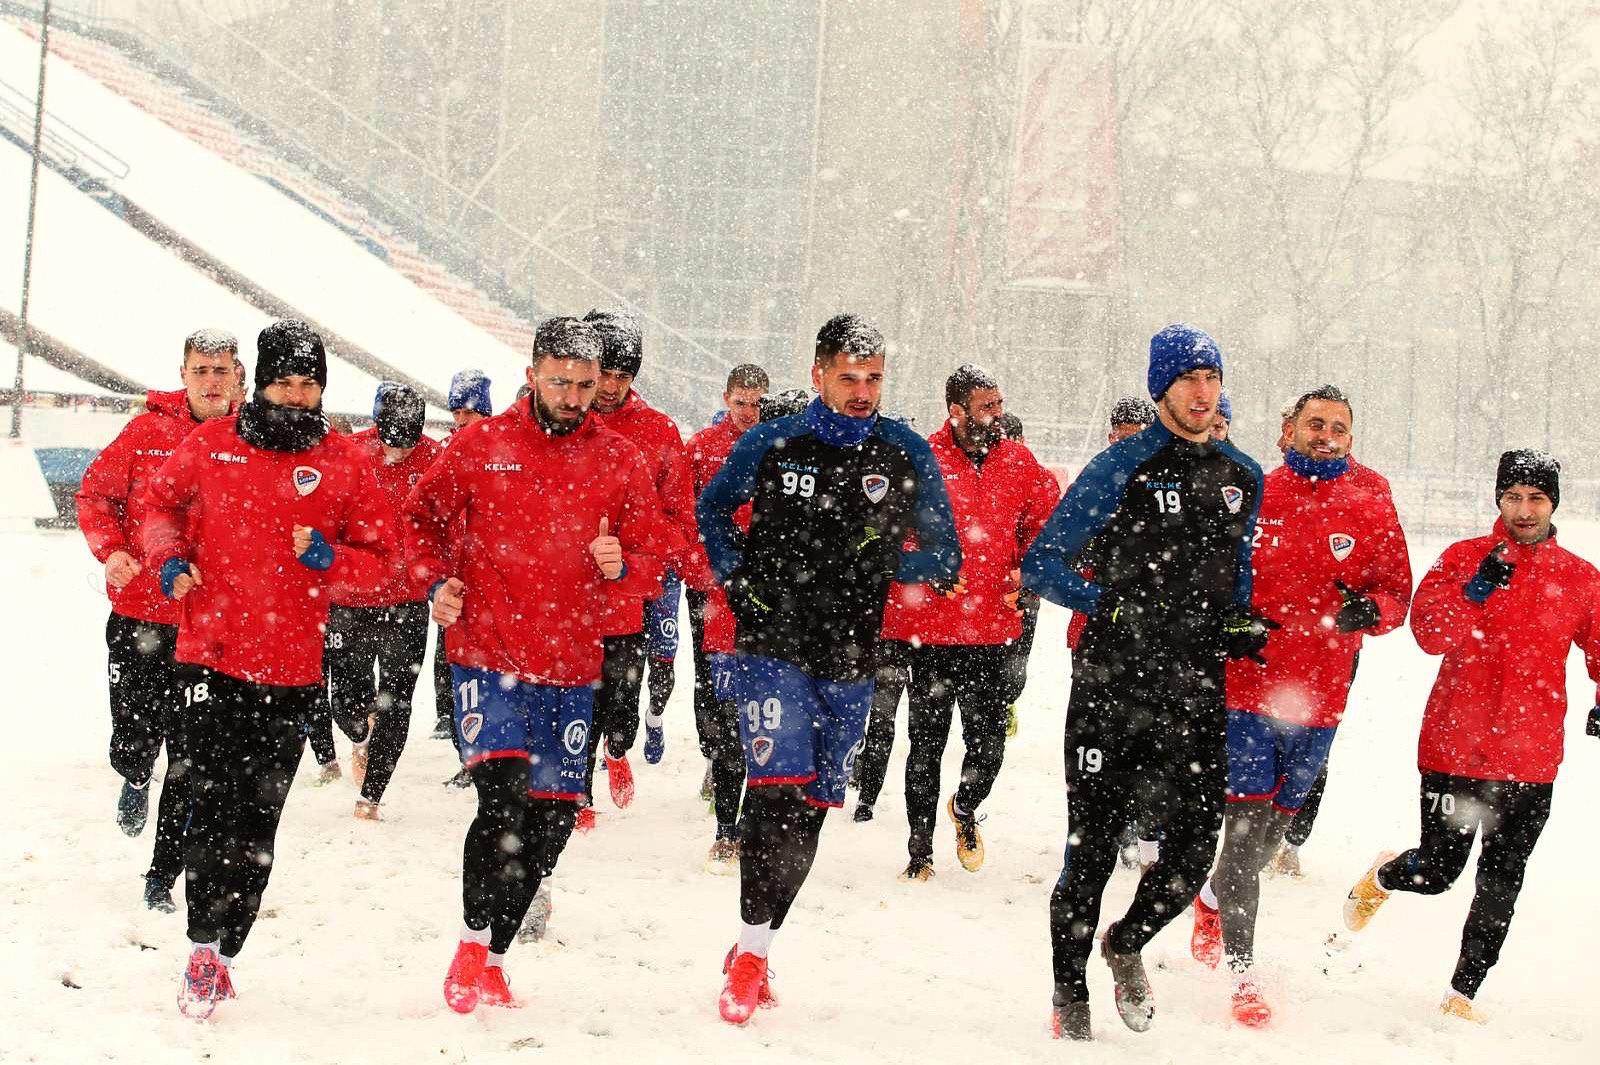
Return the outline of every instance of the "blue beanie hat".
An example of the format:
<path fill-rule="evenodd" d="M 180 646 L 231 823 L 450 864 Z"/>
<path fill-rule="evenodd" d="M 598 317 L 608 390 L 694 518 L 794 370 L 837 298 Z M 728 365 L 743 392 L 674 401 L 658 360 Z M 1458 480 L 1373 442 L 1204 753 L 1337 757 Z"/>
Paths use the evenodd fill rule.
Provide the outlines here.
<path fill-rule="evenodd" d="M 1224 392 L 1220 396 L 1217 408 L 1217 413 L 1227 422 L 1231 424 L 1233 417 L 1233 413 L 1231 401 L 1228 395 Z"/>
<path fill-rule="evenodd" d="M 1174 379 L 1184 373 L 1199 368 L 1214 368 L 1221 374 L 1223 369 L 1221 353 L 1214 340 L 1204 331 L 1182 324 L 1173 324 L 1163 329 L 1152 338 L 1150 345 L 1150 358 L 1147 379 L 1149 393 L 1152 399 L 1160 400 Z"/>
<path fill-rule="evenodd" d="M 470 369 L 460 371 L 453 375 L 448 394 L 448 409 L 452 411 L 460 409 L 470 409 L 486 416 L 493 414 L 490 396 L 490 380 L 481 370 Z"/>

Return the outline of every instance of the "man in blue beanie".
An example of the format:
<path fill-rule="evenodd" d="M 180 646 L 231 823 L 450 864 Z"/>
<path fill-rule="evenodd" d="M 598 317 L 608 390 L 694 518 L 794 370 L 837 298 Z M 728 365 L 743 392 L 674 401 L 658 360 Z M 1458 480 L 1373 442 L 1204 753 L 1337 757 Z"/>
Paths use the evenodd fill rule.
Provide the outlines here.
<path fill-rule="evenodd" d="M 1108 928 L 1100 947 L 1113 975 L 1116 1007 L 1128 1028 L 1144 1032 L 1154 1020 L 1153 1000 L 1140 953 L 1157 932 L 1184 910 L 1208 872 L 1221 828 L 1227 776 L 1224 658 L 1261 655 L 1268 627 L 1251 615 L 1251 541 L 1263 477 L 1254 461 L 1210 434 L 1222 388 L 1222 356 L 1211 336 L 1177 324 L 1152 338 L 1147 386 L 1156 406 L 1156 423 L 1097 454 L 1070 488 L 1022 562 L 1024 587 L 1089 617 L 1073 660 L 1065 745 L 1069 814 L 1067 855 L 1050 903 L 1054 977 L 1053 1026 L 1059 1038 L 1092 1039 L 1085 973 L 1106 884 L 1118 860 L 1118 836 L 1135 810 L 1163 840 L 1159 858 L 1143 875 L 1126 915 Z"/>
<path fill-rule="evenodd" d="M 491 380 L 479 369 L 465 369 L 453 374 L 448 394 L 448 407 L 458 430 L 493 413 L 490 395 Z"/>
<path fill-rule="evenodd" d="M 1219 398 L 1215 416 L 1211 424 L 1210 433 L 1213 440 L 1220 441 L 1225 441 L 1229 439 L 1233 410 L 1229 396 L 1224 391 Z"/>
<path fill-rule="evenodd" d="M 453 374 L 448 391 L 447 404 L 457 431 L 493 414 L 490 392 L 491 380 L 481 369 L 463 369 Z M 460 743 L 454 725 L 454 693 L 448 663 L 442 651 L 444 644 L 443 628 L 436 628 L 434 682 L 436 702 L 436 723 L 432 735 L 433 739 L 452 739 L 459 753 Z M 471 782 L 463 769 L 445 783 L 465 789 Z"/>

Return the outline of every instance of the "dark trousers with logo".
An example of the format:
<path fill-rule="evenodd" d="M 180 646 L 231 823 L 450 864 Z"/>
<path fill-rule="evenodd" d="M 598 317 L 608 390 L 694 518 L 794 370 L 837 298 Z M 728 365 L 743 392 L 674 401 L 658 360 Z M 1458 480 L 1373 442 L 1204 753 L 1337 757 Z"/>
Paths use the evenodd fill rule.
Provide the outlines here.
<path fill-rule="evenodd" d="M 1549 818 L 1553 784 L 1482 780 L 1424 771 L 1420 787 L 1421 843 L 1384 865 L 1378 873 L 1379 885 L 1389 890 L 1431 895 L 1445 892 L 1463 872 L 1476 836 L 1482 833 L 1474 896 L 1466 918 L 1452 988 L 1468 998 L 1474 997 L 1499 956 L 1513 918 L 1529 858 Z"/>
<path fill-rule="evenodd" d="M 428 625 L 428 603 L 415 602 L 383 607 L 334 606 L 330 610 L 325 646 L 332 715 L 345 728 L 365 729 L 367 720 L 372 720 L 367 770 L 360 790 L 363 798 L 374 803 L 381 801 L 408 738 L 414 693 L 426 653 Z M 324 734 L 331 747 L 331 731 L 323 721 Z"/>
<path fill-rule="evenodd" d="M 863 750 L 856 763 L 856 777 L 859 787 L 858 803 L 870 808 L 876 804 L 886 777 L 894 740 L 898 707 L 909 680 L 909 667 L 912 651 L 910 644 L 899 641 L 883 640 L 878 643 L 878 662 L 873 696 Z"/>
<path fill-rule="evenodd" d="M 469 769 L 477 793 L 478 811 L 467 833 L 463 851 L 463 908 L 465 925 L 476 930 L 491 929 L 490 951 L 502 954 L 509 949 L 542 880 L 552 874 L 572 832 L 578 805 L 570 800 L 532 799 L 528 793 L 529 763 L 520 757 L 482 760 Z"/>
<path fill-rule="evenodd" d="M 257 916 L 275 860 L 276 831 L 304 745 L 303 726 L 324 696 L 318 686 L 290 687 L 254 684 L 202 667 L 184 667 L 184 721 L 193 781 L 193 814 L 186 837 L 188 931 L 192 943 L 220 942 L 220 954 L 233 958 L 242 947 Z"/>
<path fill-rule="evenodd" d="M 190 803 L 190 783 L 182 723 L 182 683 L 174 655 L 177 627 L 143 621 L 111 613 L 106 629 L 112 731 L 109 751 L 112 768 L 129 783 L 147 787 L 163 744 L 168 756 L 160 791 L 153 853 L 148 875 L 171 889 L 183 869 L 183 844 Z"/>
<path fill-rule="evenodd" d="M 738 708 L 736 700 L 717 698 L 711 668 L 704 649 L 704 614 L 708 596 L 690 589 L 686 591 L 690 621 L 694 667 L 694 707 L 700 751 L 712 764 L 713 796 L 718 835 L 731 838 L 737 821 L 745 783 L 746 763 L 738 722 Z"/>

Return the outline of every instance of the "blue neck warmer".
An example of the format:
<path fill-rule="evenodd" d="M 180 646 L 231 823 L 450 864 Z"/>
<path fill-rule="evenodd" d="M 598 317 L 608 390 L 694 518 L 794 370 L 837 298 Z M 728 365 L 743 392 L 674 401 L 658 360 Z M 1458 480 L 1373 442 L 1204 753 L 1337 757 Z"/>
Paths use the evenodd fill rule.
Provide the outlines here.
<path fill-rule="evenodd" d="M 1320 460 L 1309 458 L 1290 448 L 1284 452 L 1284 463 L 1296 473 L 1304 477 L 1325 481 L 1335 479 L 1345 474 L 1349 467 L 1348 457 L 1328 460 Z"/>
<path fill-rule="evenodd" d="M 860 445 L 871 433 L 877 422 L 878 417 L 876 413 L 866 418 L 857 418 L 840 414 L 828 408 L 819 396 L 812 399 L 805 412 L 806 423 L 823 443 L 837 447 L 854 447 Z"/>

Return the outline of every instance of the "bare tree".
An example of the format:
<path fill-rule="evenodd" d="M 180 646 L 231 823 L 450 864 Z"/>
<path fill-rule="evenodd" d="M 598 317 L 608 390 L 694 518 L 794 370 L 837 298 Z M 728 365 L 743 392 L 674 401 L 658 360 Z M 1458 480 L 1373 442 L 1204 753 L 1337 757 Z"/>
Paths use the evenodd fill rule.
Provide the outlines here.
<path fill-rule="evenodd" d="M 1440 207 L 1463 276 L 1468 334 L 1479 363 L 1468 429 L 1478 458 L 1506 445 L 1508 420 L 1515 414 L 1524 427 L 1536 409 L 1536 389 L 1522 389 L 1522 406 L 1507 380 L 1527 380 L 1526 372 L 1512 372 L 1535 355 L 1545 366 L 1544 399 L 1547 438 L 1554 356 L 1563 336 L 1591 323 L 1596 307 L 1596 265 L 1590 244 L 1600 226 L 1600 199 L 1595 174 L 1600 133 L 1600 81 L 1593 36 L 1600 28 L 1596 8 L 1578 0 L 1535 0 L 1518 8 L 1517 16 L 1483 26 L 1471 51 L 1461 102 L 1462 116 L 1441 141 Z"/>
<path fill-rule="evenodd" d="M 1241 272 L 1262 310 L 1287 303 L 1285 340 L 1296 354 L 1317 349 L 1368 289 L 1410 266 L 1419 252 L 1422 227 L 1415 225 L 1396 255 L 1362 260 L 1375 225 L 1373 172 L 1400 147 L 1394 113 L 1423 83 L 1414 59 L 1419 45 L 1456 8 L 1458 0 L 1431 0 L 1398 5 L 1387 0 L 1351 0 L 1329 5 L 1305 5 L 1277 0 L 1220 0 L 1225 19 L 1214 58 L 1225 91 L 1207 95 L 1206 105 L 1221 104 L 1221 118 L 1239 147 L 1244 201 L 1259 204 L 1261 261 Z"/>

